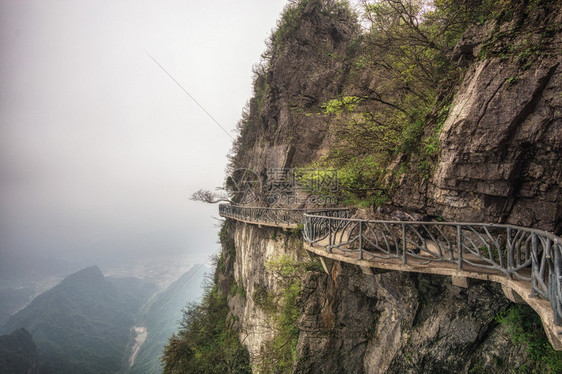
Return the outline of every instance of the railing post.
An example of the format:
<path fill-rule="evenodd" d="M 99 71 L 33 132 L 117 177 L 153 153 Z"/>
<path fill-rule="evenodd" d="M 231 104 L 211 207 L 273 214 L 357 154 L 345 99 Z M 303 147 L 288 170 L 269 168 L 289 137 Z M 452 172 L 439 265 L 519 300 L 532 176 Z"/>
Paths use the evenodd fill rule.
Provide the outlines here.
<path fill-rule="evenodd" d="M 402 224 L 402 248 L 403 252 L 402 256 L 403 258 L 402 260 L 404 265 L 406 265 L 407 261 L 407 250 L 406 231 L 406 225 L 404 224 Z"/>
<path fill-rule="evenodd" d="M 331 220 L 329 219 L 327 219 L 328 224 L 329 228 L 328 245 L 328 253 L 332 253 L 332 229 Z"/>
<path fill-rule="evenodd" d="M 360 221 L 359 224 L 359 259 L 362 260 L 363 260 L 363 256 L 362 239 L 362 221 Z"/>
<path fill-rule="evenodd" d="M 551 250 L 551 260 L 553 263 L 553 270 L 552 283 L 550 286 L 552 290 L 552 297 L 551 304 L 553 308 L 554 314 L 554 324 L 558 326 L 562 326 L 562 291 L 561 287 L 562 275 L 562 260 L 560 257 L 561 251 L 560 245 L 554 242 L 550 243 L 549 241 L 549 246 Z"/>
<path fill-rule="evenodd" d="M 461 270 L 462 270 L 462 263 L 463 259 L 462 248 L 462 238 L 463 240 L 462 233 L 462 227 L 459 225 L 457 225 L 457 245 L 459 253 L 458 256 L 458 269 Z"/>
<path fill-rule="evenodd" d="M 531 233 L 531 238 L 532 245 L 531 252 L 531 290 L 530 297 L 538 297 L 539 293 L 537 290 L 537 281 L 536 277 L 540 275 L 540 267 L 538 255 L 537 237 L 535 233 Z M 549 290 L 546 290 L 546 294 L 549 295 Z"/>
<path fill-rule="evenodd" d="M 509 226 L 507 229 L 506 243 L 507 257 L 507 262 L 508 278 L 512 278 L 512 269 L 514 268 L 513 253 L 513 248 L 511 236 L 511 229 Z"/>
<path fill-rule="evenodd" d="M 314 227 L 312 219 L 309 217 L 305 217 L 304 219 L 308 226 L 307 233 L 308 231 L 308 241 L 311 246 L 313 246 L 314 234 Z"/>

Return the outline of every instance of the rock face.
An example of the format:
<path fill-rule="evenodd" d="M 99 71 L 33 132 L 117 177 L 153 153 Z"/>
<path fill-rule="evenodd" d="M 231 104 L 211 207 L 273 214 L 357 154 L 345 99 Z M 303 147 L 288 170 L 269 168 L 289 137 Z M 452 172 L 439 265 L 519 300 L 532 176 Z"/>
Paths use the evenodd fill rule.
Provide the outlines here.
<path fill-rule="evenodd" d="M 406 179 L 394 198 L 394 203 L 404 208 L 420 211 L 450 220 L 507 223 L 544 229 L 558 234 L 562 233 L 562 197 L 560 191 L 562 172 L 560 157 L 562 153 L 562 57 L 560 53 L 562 46 L 562 34 L 557 31 L 545 44 L 540 44 L 544 26 L 541 22 L 547 16 L 539 10 L 529 22 L 519 26 L 521 20 L 516 18 L 499 29 L 492 23 L 469 29 L 454 51 L 456 58 L 474 61 L 484 48 L 501 49 L 508 43 L 515 45 L 514 57 L 493 56 L 476 61 L 471 64 L 457 93 L 440 137 L 441 149 L 440 159 L 432 179 L 421 188 Z M 523 66 L 521 61 L 529 49 L 525 42 L 543 50 Z M 516 36 L 495 41 L 493 36 L 500 32 L 513 32 Z M 562 15 L 559 7 L 555 22 L 562 23 Z"/>
<path fill-rule="evenodd" d="M 296 325 L 300 333 L 296 349 L 297 361 L 294 366 L 294 373 L 385 373 L 468 372 L 475 369 L 485 372 L 507 372 L 529 361 L 528 353 L 521 347 L 513 344 L 504 329 L 493 318 L 511 303 L 503 296 L 500 286 L 492 283 L 473 281 L 468 289 L 452 286 L 450 278 L 409 273 L 391 272 L 373 276 L 365 275 L 359 268 L 343 263 L 335 263 L 330 275 L 322 272 L 310 271 L 305 274 L 301 293 L 297 301 L 300 316 Z M 264 288 L 271 294 L 279 293 L 279 278 L 267 268 L 267 262 L 283 256 L 302 261 L 304 255 L 297 238 L 283 234 L 281 230 L 262 228 L 241 223 L 233 223 L 232 230 L 236 252 L 235 258 L 229 257 L 231 271 L 235 282 L 245 289 L 245 297 L 229 294 L 229 305 L 242 341 L 248 348 L 254 369 L 258 372 L 267 343 L 271 341 L 276 331 L 274 317 L 257 300 L 257 289 Z M 230 286 L 222 284 L 227 293 Z"/>
<path fill-rule="evenodd" d="M 426 180 L 405 174 L 385 210 L 389 213 L 400 209 L 409 217 L 439 216 L 446 220 L 512 223 L 561 233 L 562 199 L 560 192 L 562 181 L 562 85 L 561 30 L 545 32 L 540 21 L 547 16 L 540 8 L 526 19 L 516 17 L 510 22 L 499 25 L 491 23 L 470 28 L 452 53 L 452 57 L 465 72 L 440 135 L 441 154 L 432 175 Z M 298 373 L 358 373 L 509 372 L 529 362 L 530 358 L 525 349 L 512 343 L 505 329 L 493 318 L 509 304 L 498 285 L 473 281 L 468 289 L 452 286 L 449 278 L 408 273 L 385 273 L 370 277 L 351 265 L 336 263 L 330 273 L 306 272 L 298 304 L 300 314 L 297 324 L 299 335 L 293 372 Z M 296 31 L 297 37 L 282 49 L 274 50 L 268 74 L 256 80 L 256 96 L 250 104 L 249 121 L 255 122 L 240 139 L 245 148 L 234 155 L 234 165 L 263 173 L 266 169 L 302 166 L 321 157 L 330 143 L 328 125 L 321 116 L 306 116 L 295 108 L 319 109 L 320 103 L 342 94 L 341 87 L 349 70 L 348 60 L 325 56 L 354 55 L 353 39 L 359 31 L 347 21 L 338 22 L 317 9 L 318 2 L 310 1 L 301 16 L 302 23 Z M 224 262 L 217 278 L 220 289 L 229 294 L 229 303 L 242 343 L 248 347 L 253 367 L 258 369 L 264 347 L 275 336 L 275 321 L 256 299 L 256 290 L 264 288 L 274 293 L 280 289 L 279 280 L 267 269 L 266 262 L 282 255 L 299 260 L 305 256 L 297 239 L 278 230 L 231 222 L 227 233 L 232 245 L 223 248 Z M 506 56 L 493 52 L 508 44 L 518 46 L 511 55 Z M 245 290 L 245 297 L 229 292 L 234 281 Z M 541 45 L 540 52 L 528 57 L 527 43 Z M 562 25 L 559 6 L 556 13 L 547 15 Z M 263 87 L 268 87 L 266 96 L 262 96 Z"/>
<path fill-rule="evenodd" d="M 505 63 L 497 59 L 479 61 L 472 65 L 458 93 L 441 135 L 442 154 L 434 180 L 435 189 L 431 192 L 436 202 L 445 207 L 444 214 L 455 217 L 461 214 L 471 220 L 477 221 L 488 220 L 511 223 L 554 231 L 560 230 L 560 182 L 562 178 L 559 157 L 562 152 L 562 98 L 559 94 L 562 71 L 560 64 L 561 58 L 545 58 L 528 70 L 520 72 L 516 63 Z"/>
<path fill-rule="evenodd" d="M 297 355 L 301 358 L 296 365 L 296 372 L 317 373 L 337 372 L 342 373 L 396 373 L 413 372 L 420 373 L 445 371 L 454 372 L 468 371 L 483 360 L 474 352 L 479 352 L 489 343 L 491 332 L 496 330 L 497 326 L 493 321 L 494 316 L 508 304 L 507 300 L 498 296 L 496 287 L 487 283 L 475 284 L 468 289 L 455 287 L 442 277 L 431 277 L 405 273 L 392 273 L 367 276 L 354 267 L 343 264 L 334 282 L 327 282 L 324 274 L 309 274 L 303 295 L 305 312 L 300 321 L 301 332 Z M 323 318 L 322 312 L 306 313 L 321 305 L 329 305 L 329 310 L 330 318 Z M 501 347 L 496 345 L 495 350 L 514 348 L 507 339 Z M 484 351 L 486 358 L 492 362 L 493 353 Z M 518 367 L 518 362 L 509 362 L 507 366 Z M 492 372 L 496 369 L 492 363 L 487 369 Z"/>
<path fill-rule="evenodd" d="M 302 242 L 297 236 L 287 236 L 277 232 L 281 230 L 266 228 L 258 228 L 257 226 L 238 223 L 234 223 L 229 232 L 233 239 L 232 243 L 236 249 L 235 253 L 227 254 L 225 259 L 226 273 L 233 278 L 219 276 L 219 287 L 229 295 L 229 306 L 238 323 L 236 327 L 240 333 L 240 339 L 247 347 L 254 367 L 258 367 L 266 343 L 272 340 L 276 330 L 271 311 L 265 310 L 258 299 L 258 295 L 265 290 L 271 295 L 278 294 L 280 290 L 279 280 L 274 273 L 267 269 L 267 263 L 283 256 L 300 261 L 307 255 L 302 250 L 298 250 Z M 230 293 L 233 281 L 244 290 L 245 296 Z"/>
<path fill-rule="evenodd" d="M 289 38 L 281 34 L 278 38 L 279 47 L 270 51 L 271 57 L 269 70 L 262 76 L 258 76 L 254 83 L 256 96 L 250 101 L 249 116 L 250 125 L 246 133 L 242 133 L 242 139 L 245 147 L 243 152 L 238 151 L 235 155 L 235 166 L 249 168 L 259 173 L 268 168 L 285 168 L 304 165 L 318 158 L 326 135 L 327 121 L 319 116 L 307 116 L 303 111 L 318 111 L 322 103 L 339 95 L 350 68 L 349 57 L 354 55 L 353 42 L 359 31 L 359 26 L 344 12 L 340 12 L 336 9 L 326 12 L 318 1 L 310 1 L 299 15 L 299 23 L 292 32 L 293 36 Z"/>

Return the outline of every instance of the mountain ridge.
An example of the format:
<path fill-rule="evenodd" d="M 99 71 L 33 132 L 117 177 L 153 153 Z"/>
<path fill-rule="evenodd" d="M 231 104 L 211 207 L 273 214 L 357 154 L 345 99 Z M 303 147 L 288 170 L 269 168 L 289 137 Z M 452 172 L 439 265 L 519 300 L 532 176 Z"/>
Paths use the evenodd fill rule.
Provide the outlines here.
<path fill-rule="evenodd" d="M 122 366 L 122 359 L 129 339 L 130 329 L 134 324 L 134 316 L 139 307 L 139 298 L 123 292 L 118 292 L 118 287 L 105 277 L 98 266 L 90 266 L 68 276 L 53 288 L 36 297 L 28 306 L 11 317 L 1 330 L 8 333 L 20 328 L 28 329 L 38 347 L 40 368 L 41 373 L 85 373 L 118 372 Z M 145 301 L 155 290 L 155 286 L 143 281 L 137 282 L 145 286 Z"/>

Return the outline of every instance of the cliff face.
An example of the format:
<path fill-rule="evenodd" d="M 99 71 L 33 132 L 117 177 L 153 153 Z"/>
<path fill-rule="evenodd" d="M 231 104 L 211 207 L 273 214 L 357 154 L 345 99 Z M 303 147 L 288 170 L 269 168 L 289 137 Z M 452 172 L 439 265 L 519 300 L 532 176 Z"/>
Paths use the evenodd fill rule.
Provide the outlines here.
<path fill-rule="evenodd" d="M 416 194 L 419 198 L 414 201 L 405 193 L 396 201 L 406 206 L 442 212 L 443 217 L 456 220 L 509 223 L 562 233 L 562 210 L 560 184 L 562 179 L 560 159 L 562 152 L 562 122 L 561 69 L 562 32 L 552 30 L 547 42 L 544 21 L 548 15 L 537 9 L 524 24 L 521 18 L 516 17 L 510 22 L 500 26 L 495 23 L 472 27 L 456 47 L 458 58 L 475 58 L 487 48 L 489 56 L 471 64 L 457 93 L 440 137 L 442 150 L 437 169 L 427 190 Z M 513 56 L 494 56 L 492 52 L 505 50 L 511 44 Z M 558 7 L 554 22 L 561 25 L 562 15 Z M 531 49 L 533 58 L 522 66 L 523 60 Z M 502 32 L 508 36 L 497 39 L 497 35 Z"/>
<path fill-rule="evenodd" d="M 299 340 L 297 356 L 302 358 L 296 366 L 298 372 L 394 373 L 447 371 L 452 372 L 464 372 L 480 367 L 489 371 L 495 370 L 494 356 L 501 357 L 508 368 L 519 367 L 525 360 L 519 349 L 513 346 L 493 322 L 494 316 L 507 305 L 507 300 L 498 296 L 499 288 L 489 284 L 475 284 L 467 289 L 452 286 L 447 278 L 422 276 L 405 273 L 392 273 L 367 277 L 359 269 L 341 264 L 337 276 L 330 281 L 325 274 L 311 274 L 307 277 L 303 294 L 307 299 L 300 325 L 304 332 Z M 329 305 L 330 321 L 328 325 L 318 312 L 323 305 Z"/>
<path fill-rule="evenodd" d="M 266 346 L 273 338 L 277 330 L 273 314 L 264 299 L 281 293 L 282 285 L 277 276 L 268 268 L 267 264 L 284 256 L 299 261 L 304 260 L 306 255 L 300 248 L 302 244 L 300 239 L 279 233 L 274 229 L 266 229 L 251 225 L 236 224 L 233 230 L 236 255 L 232 264 L 232 270 L 234 277 L 234 282 L 244 289 L 246 296 L 230 295 L 229 302 L 232 313 L 240 319 L 238 326 L 241 340 L 247 346 L 254 366 L 258 367 L 267 351 Z"/>
<path fill-rule="evenodd" d="M 428 178 L 404 172 L 386 205 L 364 212 L 368 216 L 385 216 L 397 210 L 455 221 L 504 222 L 549 230 L 560 234 L 562 210 L 560 190 L 562 169 L 559 158 L 562 153 L 561 32 L 544 25 L 545 18 L 562 25 L 560 7 L 553 13 L 545 14 L 547 7 L 538 7 L 526 15 L 516 15 L 508 22 L 491 21 L 468 29 L 451 54 L 463 77 L 450 91 L 454 98 L 439 139 L 440 153 Z M 470 372 L 508 372 L 523 365 L 534 366 L 526 348 L 513 343 L 505 329 L 494 318 L 510 304 L 496 284 L 473 281 L 467 289 L 453 286 L 447 277 L 394 272 L 367 276 L 351 265 L 336 263 L 330 273 L 311 271 L 301 273 L 301 291 L 296 303 L 299 311 L 296 321 L 298 336 L 292 370 L 299 373 Z M 256 79 L 256 97 L 251 101 L 247 120 L 252 125 L 243 129 L 233 158 L 234 166 L 249 168 L 263 174 L 266 169 L 300 167 L 327 154 L 333 140 L 326 117 L 305 115 L 320 110 L 322 103 L 341 95 L 352 69 L 359 29 L 354 23 L 322 8 L 321 2 L 310 1 L 301 14 L 292 41 L 274 50 L 265 73 Z M 264 290 L 274 298 L 283 292 L 282 280 L 267 263 L 283 256 L 299 261 L 306 259 L 298 238 L 281 231 L 228 221 L 228 246 L 223 245 L 224 267 L 218 277 L 219 288 L 230 294 L 229 303 L 242 343 L 248 347 L 255 371 L 276 372 L 261 365 L 277 332 L 278 317 L 263 303 L 260 292 Z M 243 295 L 231 291 L 234 283 L 245 291 Z"/>
<path fill-rule="evenodd" d="M 323 103 L 340 94 L 350 71 L 350 61 L 356 53 L 356 42 L 360 27 L 345 12 L 334 9 L 329 12 L 322 8 L 321 2 L 311 1 L 299 13 L 294 15 L 296 19 L 287 23 L 285 33 L 291 33 L 292 37 L 284 37 L 282 30 L 277 32 L 283 41 L 278 43 L 267 52 L 270 56 L 268 62 L 259 68 L 254 85 L 255 97 L 250 100 L 248 111 L 247 125 L 241 130 L 240 145 L 234 149 L 234 166 L 248 168 L 259 173 L 270 168 L 288 168 L 296 166 L 303 166 L 319 157 L 323 152 L 321 146 L 326 139 L 328 123 L 322 116 L 309 115 L 313 112 L 319 112 Z"/>
<path fill-rule="evenodd" d="M 336 263 L 330 275 L 319 271 L 310 271 L 303 274 L 301 292 L 297 300 L 298 316 L 296 323 L 299 333 L 295 350 L 297 359 L 292 370 L 298 373 L 388 373 L 447 371 L 464 372 L 507 372 L 531 361 L 524 346 L 514 345 L 505 329 L 493 319 L 510 304 L 497 284 L 473 281 L 467 289 L 453 286 L 449 277 L 393 272 L 372 276 L 364 274 L 359 268 L 343 263 Z M 236 252 L 227 256 L 227 272 L 238 286 L 244 289 L 244 296 L 231 292 L 233 284 L 222 278 L 222 291 L 229 294 L 229 305 L 243 344 L 248 348 L 255 372 L 276 372 L 275 367 L 264 363 L 272 353 L 270 343 L 277 332 L 278 317 L 258 297 L 261 289 L 274 298 L 283 293 L 279 275 L 272 271 L 268 263 L 284 256 L 300 261 L 307 260 L 298 239 L 279 230 L 231 222 L 230 232 L 233 236 Z"/>

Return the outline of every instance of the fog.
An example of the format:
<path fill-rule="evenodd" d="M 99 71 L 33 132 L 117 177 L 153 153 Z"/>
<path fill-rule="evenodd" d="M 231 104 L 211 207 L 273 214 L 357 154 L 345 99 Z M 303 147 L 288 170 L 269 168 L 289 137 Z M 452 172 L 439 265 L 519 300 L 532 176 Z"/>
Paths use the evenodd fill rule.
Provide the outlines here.
<path fill-rule="evenodd" d="M 231 138 L 152 60 L 151 55 L 231 134 L 246 102 L 251 96 L 252 65 L 257 63 L 285 2 L 280 0 L 161 1 L 37 0 L 1 0 L 0 4 L 0 153 L 0 257 L 9 253 L 60 257 L 68 259 L 94 261 L 137 258 L 158 255 L 186 255 L 195 262 L 203 262 L 218 249 L 216 231 L 218 208 L 190 201 L 190 194 L 200 188 L 213 188 L 222 184 Z"/>

